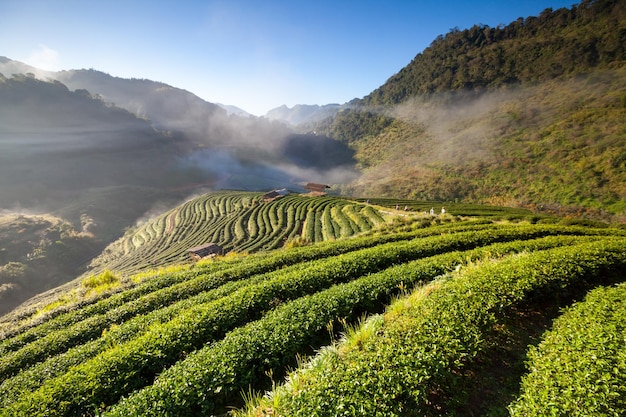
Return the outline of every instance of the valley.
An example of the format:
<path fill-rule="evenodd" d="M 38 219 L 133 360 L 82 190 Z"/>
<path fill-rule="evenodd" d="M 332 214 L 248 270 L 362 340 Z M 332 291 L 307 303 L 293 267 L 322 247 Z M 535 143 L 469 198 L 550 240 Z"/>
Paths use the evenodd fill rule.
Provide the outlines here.
<path fill-rule="evenodd" d="M 481 24 L 439 36 L 410 62 L 367 95 L 342 104 L 280 106 L 257 118 L 230 104 L 213 104 L 186 90 L 148 79 L 120 78 L 95 69 L 47 71 L 0 56 L 0 416 L 227 416 L 234 417 L 323 416 L 467 416 L 622 415 L 626 412 L 625 345 L 626 232 L 626 3 L 622 0 L 584 0 L 570 8 L 554 9 L 493 27 Z"/>

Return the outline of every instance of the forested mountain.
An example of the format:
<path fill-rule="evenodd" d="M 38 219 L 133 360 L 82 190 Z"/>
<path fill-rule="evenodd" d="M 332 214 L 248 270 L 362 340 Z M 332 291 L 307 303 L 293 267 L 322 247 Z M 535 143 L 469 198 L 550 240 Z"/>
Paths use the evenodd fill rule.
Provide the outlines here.
<path fill-rule="evenodd" d="M 352 146 L 364 174 L 343 191 L 360 195 L 378 195 L 496 203 L 564 212 L 570 214 L 626 218 L 626 73 L 624 69 L 626 37 L 626 2 L 610 0 L 584 1 L 570 9 L 546 10 L 539 15 L 494 28 L 478 25 L 464 31 L 456 30 L 438 38 L 408 65 L 365 98 L 351 102 L 350 108 L 319 124 L 315 129 Z"/>
<path fill-rule="evenodd" d="M 547 9 L 535 17 L 520 18 L 510 24 L 494 27 L 479 24 L 464 30 L 455 29 L 444 36 L 440 36 L 427 48 L 383 85 L 355 104 L 373 105 L 384 104 L 398 104 L 414 96 L 459 90 L 474 90 L 505 85 L 550 80 L 559 76 L 576 74 L 598 68 L 612 68 L 626 60 L 626 2 L 619 0 L 585 0 L 571 8 Z"/>

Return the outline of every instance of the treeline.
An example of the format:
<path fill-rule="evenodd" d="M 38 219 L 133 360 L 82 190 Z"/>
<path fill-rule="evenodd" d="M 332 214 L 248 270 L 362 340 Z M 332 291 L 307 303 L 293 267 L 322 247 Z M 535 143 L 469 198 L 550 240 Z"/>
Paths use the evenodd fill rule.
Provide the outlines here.
<path fill-rule="evenodd" d="M 438 100 L 455 100 L 456 96 L 452 95 L 446 99 L 446 93 L 459 91 L 479 93 L 489 88 L 521 83 L 547 81 L 562 76 L 584 73 L 594 68 L 620 66 L 626 58 L 626 30 L 623 26 L 623 17 L 626 13 L 626 2 L 618 0 L 586 0 L 571 8 L 545 9 L 539 16 L 521 17 L 507 25 L 500 25 L 496 27 L 480 24 L 464 30 L 454 29 L 447 34 L 438 36 L 429 46 L 383 85 L 362 99 L 356 99 L 350 102 L 350 106 L 316 125 L 315 129 L 345 143 L 351 144 L 364 137 L 375 136 L 392 124 L 394 119 L 386 106 L 402 103 L 413 97 L 422 97 L 438 93 Z"/>
<path fill-rule="evenodd" d="M 464 30 L 455 29 L 444 36 L 440 36 L 408 65 L 393 76 L 382 86 L 361 100 L 356 100 L 351 104 L 364 105 L 386 105 L 400 103 L 413 96 L 453 90 L 478 89 L 514 83 L 547 80 L 563 75 L 584 72 L 592 68 L 623 62 L 626 57 L 626 29 L 623 25 L 623 17 L 626 13 L 626 2 L 619 0 L 585 0 L 569 9 L 563 8 L 553 11 L 550 7 L 536 17 L 520 18 L 505 26 L 491 27 L 479 24 Z"/>

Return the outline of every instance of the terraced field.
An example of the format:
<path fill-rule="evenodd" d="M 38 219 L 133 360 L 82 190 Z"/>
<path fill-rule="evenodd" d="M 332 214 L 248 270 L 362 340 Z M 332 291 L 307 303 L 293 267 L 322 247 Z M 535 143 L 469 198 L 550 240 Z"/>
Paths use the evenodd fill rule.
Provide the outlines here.
<path fill-rule="evenodd" d="M 312 243 L 348 237 L 368 230 L 384 222 L 380 213 L 369 205 L 334 197 L 309 197 L 295 194 L 286 196 L 270 202 L 264 202 L 260 193 L 230 191 L 209 193 L 189 201 L 143 224 L 108 247 L 92 264 L 92 273 L 97 273 L 106 268 L 117 272 L 132 273 L 151 266 L 165 266 L 189 261 L 187 249 L 210 242 L 220 245 L 225 252 L 244 252 L 248 253 L 279 248 L 289 241 L 298 239 Z"/>
<path fill-rule="evenodd" d="M 0 416 L 152 415 L 159 416 L 227 415 L 316 416 L 339 415 L 432 416 L 450 412 L 501 415 L 525 408 L 524 402 L 532 401 L 532 412 L 519 415 L 545 415 L 540 401 L 528 400 L 537 373 L 548 372 L 559 362 L 549 358 L 550 366 L 527 372 L 522 365 L 528 350 L 538 350 L 532 361 L 546 361 L 555 345 L 564 344 L 546 331 L 554 320 L 572 321 L 559 310 L 583 299 L 592 288 L 604 287 L 613 294 L 613 284 L 626 278 L 626 230 L 450 217 L 435 220 L 415 217 L 345 239 L 382 219 L 368 206 L 334 198 L 309 199 L 292 195 L 268 204 L 254 203 L 256 196 L 245 193 L 200 198 L 198 203 L 162 215 L 144 238 L 134 238 L 138 248 L 187 224 L 187 233 L 202 234 L 182 219 L 199 206 L 217 222 L 245 239 L 222 240 L 227 231 L 212 235 L 211 240 L 234 242 L 230 248 L 271 247 L 295 230 L 306 231 L 308 218 L 316 218 L 311 236 L 336 237 L 319 243 L 215 261 L 150 277 L 123 291 L 110 292 L 5 330 L 0 341 Z M 590 316 L 603 317 L 600 330 L 584 336 L 591 340 L 602 334 L 617 334 L 613 349 L 602 359 L 613 379 L 594 392 L 596 381 L 585 381 L 584 395 L 609 395 L 614 416 L 625 412 L 618 388 L 626 385 L 620 357 L 623 328 L 616 325 L 620 316 L 595 309 Z M 300 226 L 278 233 L 271 225 L 299 222 Z M 268 220 L 256 224 L 256 235 L 250 230 L 251 218 Z M 159 256 L 154 250 L 155 259 L 174 260 L 173 254 Z M 600 365 L 586 360 L 590 372 Z M 525 391 L 518 393 L 521 380 Z"/>

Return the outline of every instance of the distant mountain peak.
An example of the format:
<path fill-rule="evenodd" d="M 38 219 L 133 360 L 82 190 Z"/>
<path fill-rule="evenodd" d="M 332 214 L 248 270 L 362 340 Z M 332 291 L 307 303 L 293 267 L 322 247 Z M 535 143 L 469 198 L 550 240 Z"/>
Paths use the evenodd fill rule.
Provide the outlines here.
<path fill-rule="evenodd" d="M 227 115 L 234 115 L 242 117 L 253 117 L 255 116 L 242 109 L 236 106 L 232 105 L 228 105 L 220 103 L 214 103 L 223 109 L 227 112 Z"/>
<path fill-rule="evenodd" d="M 313 104 L 315 105 L 302 104 L 296 104 L 291 108 L 286 105 L 283 105 L 269 111 L 265 116 L 266 118 L 283 122 L 290 125 L 296 126 L 301 124 L 317 122 L 332 116 L 344 106 L 333 102 L 332 104 L 321 105 Z"/>

